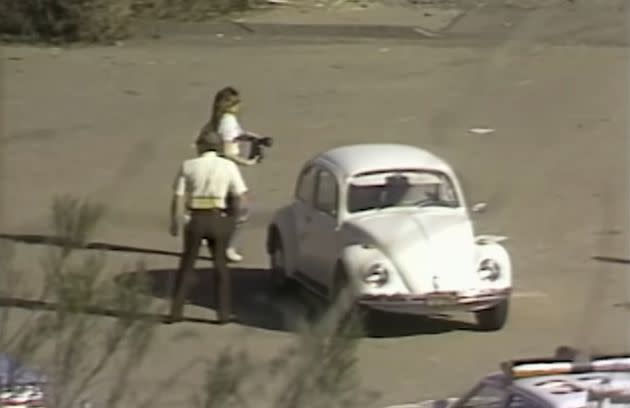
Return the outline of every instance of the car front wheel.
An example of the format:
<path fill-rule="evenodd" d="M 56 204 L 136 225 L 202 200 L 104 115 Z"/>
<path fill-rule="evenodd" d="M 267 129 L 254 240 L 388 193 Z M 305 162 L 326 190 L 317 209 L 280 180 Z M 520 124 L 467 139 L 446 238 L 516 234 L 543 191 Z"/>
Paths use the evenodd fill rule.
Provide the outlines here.
<path fill-rule="evenodd" d="M 509 308 L 509 300 L 505 299 L 491 308 L 475 312 L 477 322 L 480 329 L 484 331 L 496 331 L 503 328 L 507 320 Z"/>

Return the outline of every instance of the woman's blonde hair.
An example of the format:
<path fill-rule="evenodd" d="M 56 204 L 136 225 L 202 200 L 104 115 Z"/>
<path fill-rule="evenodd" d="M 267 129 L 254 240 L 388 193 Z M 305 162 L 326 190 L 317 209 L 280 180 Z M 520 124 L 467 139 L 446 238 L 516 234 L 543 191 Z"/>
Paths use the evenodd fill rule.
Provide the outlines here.
<path fill-rule="evenodd" d="M 218 91 L 215 95 L 213 103 L 210 124 L 211 130 L 217 131 L 222 116 L 235 106 L 241 103 L 241 101 L 239 92 L 234 88 L 230 86 L 227 86 Z"/>

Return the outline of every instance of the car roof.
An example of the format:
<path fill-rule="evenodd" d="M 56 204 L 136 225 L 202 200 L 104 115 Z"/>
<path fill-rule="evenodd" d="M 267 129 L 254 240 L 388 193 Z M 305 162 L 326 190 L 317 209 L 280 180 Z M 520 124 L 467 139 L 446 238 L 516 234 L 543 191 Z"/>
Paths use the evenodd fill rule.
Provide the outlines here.
<path fill-rule="evenodd" d="M 551 406 L 561 408 L 580 408 L 586 406 L 587 390 L 583 389 L 570 392 L 563 392 L 556 383 L 560 380 L 565 381 L 586 387 L 594 384 L 593 379 L 609 380 L 611 386 L 627 389 L 630 387 L 630 373 L 626 372 L 586 372 L 588 373 L 574 374 L 550 375 L 532 377 L 515 380 L 512 385 L 514 389 L 522 390 L 531 395 L 534 395 L 544 400 Z"/>
<path fill-rule="evenodd" d="M 385 171 L 391 169 L 432 169 L 450 173 L 452 169 L 448 163 L 427 150 L 414 146 L 402 144 L 368 143 L 349 145 L 333 148 L 319 154 L 314 160 L 323 160 L 332 164 L 347 176 L 351 176 L 370 171 Z"/>

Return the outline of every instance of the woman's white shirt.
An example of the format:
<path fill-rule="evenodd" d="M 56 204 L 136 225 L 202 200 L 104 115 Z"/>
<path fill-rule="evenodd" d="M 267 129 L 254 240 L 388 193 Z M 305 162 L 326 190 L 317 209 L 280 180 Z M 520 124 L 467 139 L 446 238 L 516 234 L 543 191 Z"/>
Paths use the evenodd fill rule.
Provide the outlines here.
<path fill-rule="evenodd" d="M 243 134 L 243 130 L 240 125 L 235 115 L 231 113 L 225 113 L 221 118 L 218 128 L 218 133 L 222 138 L 224 142 L 230 143 L 235 141 L 234 139 Z"/>

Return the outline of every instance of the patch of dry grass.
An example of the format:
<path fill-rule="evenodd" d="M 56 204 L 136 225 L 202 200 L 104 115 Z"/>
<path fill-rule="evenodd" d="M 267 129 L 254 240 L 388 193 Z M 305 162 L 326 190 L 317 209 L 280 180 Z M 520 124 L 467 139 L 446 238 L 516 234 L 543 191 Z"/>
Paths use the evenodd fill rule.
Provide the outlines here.
<path fill-rule="evenodd" d="M 5 38 L 21 40 L 48 42 L 72 42 L 76 41 L 97 42 L 116 40 L 127 36 L 129 32 L 129 25 L 133 17 L 133 0 L 48 0 L 26 1 L 0 0 L 0 32 Z"/>
<path fill-rule="evenodd" d="M 87 397 L 101 407 L 127 406 L 130 397 L 145 401 L 140 406 L 152 406 L 163 392 L 174 393 L 178 391 L 175 383 L 159 384 L 153 389 L 144 385 L 142 395 L 137 395 L 139 369 L 155 349 L 161 316 L 145 281 L 141 278 L 121 285 L 113 280 L 107 271 L 105 253 L 81 250 L 92 238 L 106 210 L 103 206 L 67 196 L 56 198 L 52 206 L 50 221 L 56 240 L 46 251 L 41 263 L 42 287 L 40 293 L 25 293 L 22 277 L 26 275 L 14 261 L 15 245 L 0 239 L 0 352 L 5 352 L 28 364 L 36 363 L 51 381 L 49 401 L 55 408 L 74 408 Z M 303 321 L 291 345 L 263 364 L 255 363 L 256 358 L 232 346 L 206 362 L 206 382 L 189 398 L 190 406 L 209 408 L 269 406 L 280 408 L 352 408 L 362 406 L 375 397 L 361 388 L 357 377 L 355 349 L 363 334 L 361 321 L 350 294 L 344 292 L 337 302 L 315 321 Z M 166 374 L 169 378 L 178 376 L 176 370 Z M 193 361 L 200 362 L 200 356 L 192 356 Z"/>
<path fill-rule="evenodd" d="M 106 43 L 128 38 L 135 22 L 138 18 L 176 19 L 181 20 L 203 20 L 227 13 L 248 9 L 255 0 L 22 0 L 0 0 L 0 34 L 4 40 L 52 43 L 82 42 L 93 43 Z"/>

